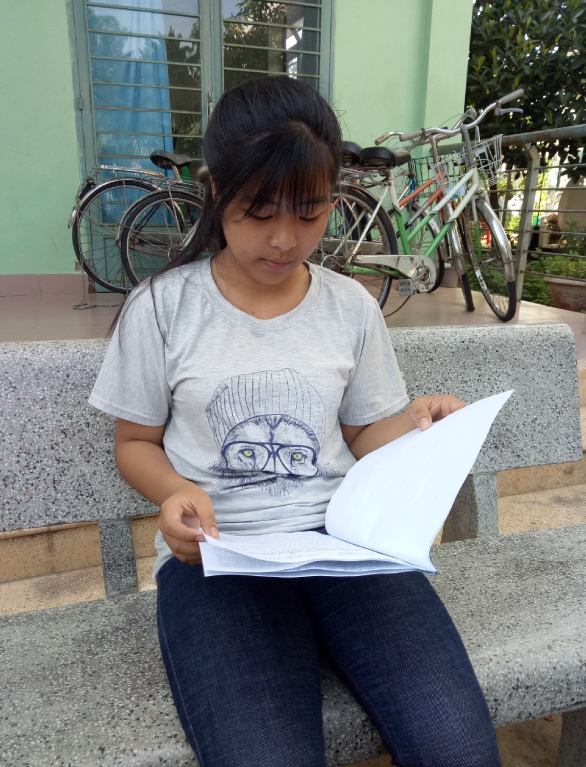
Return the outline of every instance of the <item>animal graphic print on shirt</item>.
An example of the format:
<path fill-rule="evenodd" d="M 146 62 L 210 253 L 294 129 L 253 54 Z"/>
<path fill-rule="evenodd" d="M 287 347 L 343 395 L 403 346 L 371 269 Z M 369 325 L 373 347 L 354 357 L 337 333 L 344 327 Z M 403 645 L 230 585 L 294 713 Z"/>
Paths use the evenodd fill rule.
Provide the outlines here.
<path fill-rule="evenodd" d="M 288 495 L 306 478 L 318 475 L 340 475 L 334 467 L 318 462 L 318 456 L 325 435 L 326 409 L 323 400 L 315 388 L 295 370 L 288 368 L 276 371 L 264 371 L 227 378 L 217 388 L 205 410 L 222 458 L 210 466 L 210 470 L 219 475 L 216 485 L 221 490 L 245 490 L 249 488 L 263 488 L 273 495 Z"/>

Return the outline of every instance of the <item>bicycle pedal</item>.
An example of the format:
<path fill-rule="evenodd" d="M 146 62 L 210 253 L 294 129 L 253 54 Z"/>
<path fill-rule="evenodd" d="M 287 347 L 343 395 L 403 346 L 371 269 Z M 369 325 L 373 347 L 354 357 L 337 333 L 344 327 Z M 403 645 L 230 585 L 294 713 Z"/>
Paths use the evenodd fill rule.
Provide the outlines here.
<path fill-rule="evenodd" d="M 400 296 L 409 296 L 414 295 L 417 291 L 416 286 L 414 280 L 408 278 L 397 280 L 397 289 Z"/>

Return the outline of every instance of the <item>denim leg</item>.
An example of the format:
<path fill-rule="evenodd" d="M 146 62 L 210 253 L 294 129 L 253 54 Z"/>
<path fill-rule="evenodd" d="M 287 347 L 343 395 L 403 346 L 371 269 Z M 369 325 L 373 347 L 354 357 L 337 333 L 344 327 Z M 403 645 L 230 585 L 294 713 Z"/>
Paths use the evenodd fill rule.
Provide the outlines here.
<path fill-rule="evenodd" d="M 500 767 L 500 762 L 494 730 L 487 705 L 460 637 L 445 607 L 423 573 L 411 573 L 340 578 L 307 578 L 303 588 L 318 634 L 342 676 L 377 728 L 395 763 L 403 767 Z"/>
<path fill-rule="evenodd" d="M 158 572 L 158 622 L 161 650 L 173 696 L 184 731 L 202 767 L 325 767 L 325 750 L 322 727 L 320 676 L 316 636 L 299 591 L 298 580 L 238 576 L 204 577 L 201 565 L 193 566 L 172 558 Z"/>

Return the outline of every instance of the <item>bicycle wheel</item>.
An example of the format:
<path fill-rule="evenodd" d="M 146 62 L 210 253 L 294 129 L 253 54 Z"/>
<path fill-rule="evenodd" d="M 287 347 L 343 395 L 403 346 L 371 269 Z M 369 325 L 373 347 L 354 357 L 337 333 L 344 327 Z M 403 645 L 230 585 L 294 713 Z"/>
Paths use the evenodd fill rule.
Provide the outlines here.
<path fill-rule="evenodd" d="M 129 209 L 120 227 L 120 250 L 125 270 L 133 285 L 137 285 L 158 271 L 177 256 L 184 241 L 193 233 L 198 222 L 203 204 L 203 199 L 190 190 L 168 189 L 163 191 L 155 192 L 143 198 Z"/>
<path fill-rule="evenodd" d="M 449 231 L 447 240 L 449 244 L 449 258 L 452 265 L 456 268 L 461 285 L 467 311 L 471 312 L 475 310 L 472 291 L 466 266 L 466 262 L 461 243 L 465 240 L 464 231 L 462 227 L 461 216 Z"/>
<path fill-rule="evenodd" d="M 410 242 L 411 254 L 424 255 L 439 233 L 440 228 L 434 219 L 431 219 Z M 445 263 L 447 259 L 447 249 L 444 238 L 438 245 L 429 257 L 433 260 L 436 267 L 436 278 L 432 287 L 428 292 L 433 292 L 440 286 L 444 276 L 445 268 Z M 421 207 L 419 201 L 413 201 L 412 206 L 413 214 L 417 214 L 417 218 L 413 220 L 411 227 L 415 227 L 421 219 L 421 216 L 425 216 L 430 210 L 427 210 L 422 213 L 418 213 Z"/>
<path fill-rule="evenodd" d="M 474 221 L 471 210 L 467 208 L 462 215 L 465 240 L 472 267 L 469 273 L 472 284 L 477 283 L 491 309 L 500 320 L 507 322 L 515 316 L 517 302 L 513 260 L 506 235 L 495 213 L 485 200 L 476 200 L 477 222 Z"/>
<path fill-rule="evenodd" d="M 96 186 L 83 197 L 72 230 L 73 247 L 79 262 L 84 270 L 95 283 L 110 291 L 126 294 L 131 288 L 126 277 L 117 243 L 120 223 L 127 210 L 139 199 L 155 189 L 151 183 L 138 179 L 112 179 Z"/>
<path fill-rule="evenodd" d="M 325 234 L 315 252 L 309 260 L 339 273 L 347 275 L 358 280 L 377 300 L 382 309 L 388 298 L 393 278 L 383 271 L 373 274 L 356 274 L 346 271 L 345 267 L 362 235 L 366 232 L 365 236 L 356 255 L 398 255 L 398 247 L 394 229 L 388 216 L 381 207 L 375 216 L 372 216 L 378 200 L 357 186 L 343 184 L 336 195 L 331 209 Z M 376 265 L 367 267 L 376 272 Z"/>

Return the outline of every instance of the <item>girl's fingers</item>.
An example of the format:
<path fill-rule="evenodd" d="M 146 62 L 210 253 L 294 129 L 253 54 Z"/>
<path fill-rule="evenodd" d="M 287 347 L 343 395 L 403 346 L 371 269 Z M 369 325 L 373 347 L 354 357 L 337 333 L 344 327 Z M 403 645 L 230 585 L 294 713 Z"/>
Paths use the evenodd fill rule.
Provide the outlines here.
<path fill-rule="evenodd" d="M 464 408 L 465 404 L 455 397 L 450 395 L 440 395 L 431 397 L 424 397 L 414 400 L 411 406 L 412 416 L 420 429 L 424 430 L 428 428 L 434 420 L 440 420 L 455 411 Z"/>
<path fill-rule="evenodd" d="M 179 539 L 172 537 L 174 536 L 165 535 L 165 540 L 175 555 L 179 554 L 188 556 L 199 555 L 199 544 L 195 542 L 188 543 Z"/>
<path fill-rule="evenodd" d="M 211 501 L 208 499 L 203 499 L 202 502 L 197 504 L 197 512 L 199 519 L 201 529 L 208 535 L 219 540 L 219 534 L 216 520 Z"/>
<path fill-rule="evenodd" d="M 429 398 L 421 398 L 414 401 L 411 406 L 411 413 L 419 429 L 424 430 L 430 427 L 432 422 L 432 417 L 429 406 L 428 407 Z"/>
<path fill-rule="evenodd" d="M 195 524 L 193 524 L 193 519 L 186 515 L 184 509 L 177 509 L 172 512 L 165 510 L 165 514 L 161 516 L 160 528 L 165 537 L 170 537 L 181 541 L 193 543 L 204 538 L 199 531 L 199 521 L 195 514 Z M 189 519 L 189 525 L 182 520 Z"/>

